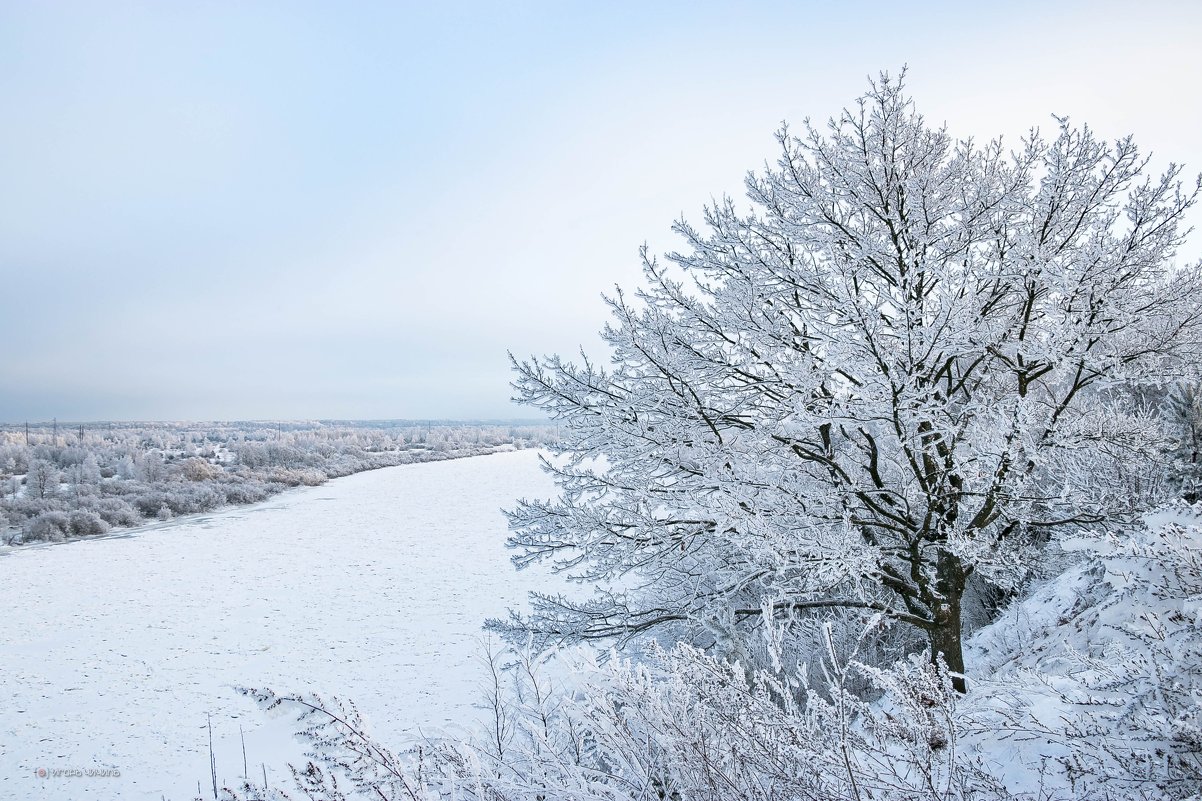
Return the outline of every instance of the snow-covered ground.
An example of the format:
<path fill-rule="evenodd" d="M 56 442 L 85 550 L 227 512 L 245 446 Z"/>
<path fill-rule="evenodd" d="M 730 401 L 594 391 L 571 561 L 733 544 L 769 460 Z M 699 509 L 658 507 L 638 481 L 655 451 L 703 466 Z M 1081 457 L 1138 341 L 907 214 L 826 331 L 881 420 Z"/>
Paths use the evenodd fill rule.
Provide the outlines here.
<path fill-rule="evenodd" d="M 382 742 L 394 745 L 419 729 L 429 734 L 481 714 L 470 708 L 483 677 L 478 655 L 482 620 L 524 603 L 526 589 L 557 584 L 542 570 L 513 571 L 504 544 L 506 525 L 500 511 L 519 497 L 552 495 L 552 482 L 539 471 L 534 450 L 382 469 L 291 492 L 261 504 L 149 528 L 130 535 L 19 549 L 0 559 L 4 609 L 0 616 L 0 799 L 185 799 L 211 787 L 208 720 L 211 716 L 218 780 L 232 786 L 243 773 L 242 730 L 250 776 L 283 782 L 286 761 L 301 755 L 288 719 L 271 720 L 232 689 L 237 684 L 352 698 Z"/>

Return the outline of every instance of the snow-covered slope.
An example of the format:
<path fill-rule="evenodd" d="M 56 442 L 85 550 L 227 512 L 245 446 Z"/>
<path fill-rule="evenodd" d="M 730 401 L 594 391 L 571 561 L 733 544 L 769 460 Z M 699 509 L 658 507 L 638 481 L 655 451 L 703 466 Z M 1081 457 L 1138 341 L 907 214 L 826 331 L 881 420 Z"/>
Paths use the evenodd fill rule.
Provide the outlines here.
<path fill-rule="evenodd" d="M 523 602 L 527 588 L 554 586 L 537 568 L 517 574 L 509 563 L 501 508 L 523 495 L 551 495 L 552 487 L 538 469 L 536 452 L 523 451 L 454 461 L 384 469 L 285 494 L 269 502 L 124 536 L 17 550 L 1 560 L 0 667 L 0 799 L 185 799 L 210 786 L 207 719 L 211 715 L 219 781 L 234 784 L 244 769 L 239 729 L 244 730 L 249 773 L 283 782 L 284 760 L 300 757 L 288 720 L 269 720 L 231 687 L 238 684 L 352 697 L 383 741 L 396 743 L 420 727 L 425 733 L 471 719 L 481 673 L 476 662 L 481 622 Z"/>
<path fill-rule="evenodd" d="M 967 656 L 975 678 L 967 709 L 970 744 L 1014 790 L 1032 798 L 1156 797 L 1164 789 L 1173 797 L 1202 792 L 1202 520 L 1197 510 L 1182 507 L 1148 516 L 1147 527 L 1120 538 L 1080 539 L 1065 543 L 1062 550 L 1076 561 L 1056 578 L 1048 581 L 971 638 Z"/>

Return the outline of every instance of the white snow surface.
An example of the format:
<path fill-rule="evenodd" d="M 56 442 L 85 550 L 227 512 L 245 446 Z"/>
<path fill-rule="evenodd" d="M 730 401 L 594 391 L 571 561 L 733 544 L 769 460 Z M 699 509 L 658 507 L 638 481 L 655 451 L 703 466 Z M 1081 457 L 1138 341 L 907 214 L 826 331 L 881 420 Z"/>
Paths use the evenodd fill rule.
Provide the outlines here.
<path fill-rule="evenodd" d="M 482 620 L 523 605 L 528 589 L 561 587 L 561 582 L 536 568 L 515 572 L 505 547 L 506 524 L 499 510 L 523 496 L 552 496 L 552 481 L 539 471 L 536 451 L 518 452 L 382 469 L 287 493 L 264 503 L 105 538 L 14 550 L 0 560 L 5 609 L 0 615 L 0 799 L 187 799 L 211 791 L 208 720 L 211 716 L 218 782 L 232 787 L 243 773 L 242 730 L 250 776 L 286 786 L 286 762 L 302 757 L 290 718 L 270 719 L 234 690 L 235 685 L 314 693 L 353 700 L 380 741 L 395 747 L 413 735 L 443 733 L 482 714 L 472 707 L 484 678 L 479 656 Z"/>

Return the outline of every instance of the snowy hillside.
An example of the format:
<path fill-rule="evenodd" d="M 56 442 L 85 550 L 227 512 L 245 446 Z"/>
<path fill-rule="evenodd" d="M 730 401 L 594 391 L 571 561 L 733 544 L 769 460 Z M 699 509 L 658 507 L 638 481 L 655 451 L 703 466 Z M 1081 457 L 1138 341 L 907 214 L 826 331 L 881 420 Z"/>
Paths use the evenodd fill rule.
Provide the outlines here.
<path fill-rule="evenodd" d="M 1175 794 L 1202 790 L 1202 513 L 1183 507 L 1148 516 L 1148 527 L 1123 538 L 1072 540 L 1062 548 L 1076 563 L 1041 586 L 970 640 L 969 659 L 977 678 L 965 707 L 969 744 L 1016 793 L 1032 794 L 1039 787 L 1051 797 L 1097 797 L 1104 793 L 1152 793 L 1145 780 Z"/>

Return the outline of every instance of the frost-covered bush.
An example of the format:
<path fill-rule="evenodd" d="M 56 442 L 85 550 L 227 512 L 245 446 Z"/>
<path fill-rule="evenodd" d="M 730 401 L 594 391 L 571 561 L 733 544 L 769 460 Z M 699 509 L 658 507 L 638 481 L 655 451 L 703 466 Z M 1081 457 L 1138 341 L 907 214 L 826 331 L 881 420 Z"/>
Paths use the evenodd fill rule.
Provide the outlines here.
<path fill-rule="evenodd" d="M 121 527 L 134 526 L 141 522 L 141 515 L 132 507 L 121 498 L 105 497 L 89 502 L 89 509 L 97 514 L 100 518 L 113 527 Z"/>
<path fill-rule="evenodd" d="M 18 542 L 21 532 L 20 528 L 10 525 L 10 521 L 7 515 L 0 509 L 0 543 L 10 546 Z"/>
<path fill-rule="evenodd" d="M 267 471 L 265 475 L 269 480 L 283 484 L 289 487 L 306 486 L 319 486 L 328 480 L 326 474 L 321 471 L 313 469 L 284 469 L 277 468 Z"/>
<path fill-rule="evenodd" d="M 958 750 L 955 722 L 959 700 L 947 674 L 919 659 L 906 660 L 893 671 L 881 671 L 828 654 L 826 674 L 818 678 L 824 692 L 814 692 L 804 671 L 747 674 L 740 665 L 717 659 L 684 644 L 670 650 L 652 649 L 650 662 L 638 664 L 612 657 L 601 665 L 582 654 L 568 693 L 549 678 L 543 659 L 520 652 L 485 704 L 494 713 L 487 727 L 471 742 L 435 742 L 397 754 L 366 737 L 353 705 L 311 697 L 283 697 L 268 691 L 247 691 L 267 708 L 285 707 L 298 714 L 315 759 L 295 774 L 298 785 L 312 798 L 463 799 L 495 801 L 525 799 L 745 799 L 759 801 L 868 798 L 886 800 L 1005 798 L 1006 794 L 977 757 Z M 871 705 L 842 688 L 852 673 L 874 684 L 880 699 Z M 500 662 L 490 663 L 494 678 L 500 676 Z"/>
<path fill-rule="evenodd" d="M 129 498 L 131 504 L 139 510 L 144 518 L 153 518 L 157 516 L 162 508 L 167 507 L 167 496 L 165 492 L 159 491 L 136 493 Z"/>
<path fill-rule="evenodd" d="M 24 539 L 31 541 L 61 541 L 71 532 L 71 518 L 66 512 L 51 511 L 40 514 L 29 522 Z"/>
<path fill-rule="evenodd" d="M 59 497 L 41 498 L 34 496 L 25 495 L 8 502 L 6 506 L 13 519 L 22 520 L 34 518 L 44 512 L 55 511 L 64 511 L 67 507 L 69 499 Z"/>
<path fill-rule="evenodd" d="M 165 493 L 164 503 L 175 515 L 192 514 L 210 511 L 222 505 L 225 498 L 224 494 L 206 484 L 196 483 L 174 483 L 167 486 Z"/>
<path fill-rule="evenodd" d="M 228 481 L 218 484 L 216 488 L 222 493 L 227 503 L 232 504 L 243 504 L 254 503 L 264 500 L 270 496 L 271 492 L 270 488 L 260 480 L 246 480 L 240 482 Z"/>
<path fill-rule="evenodd" d="M 245 443 L 236 450 L 239 462 L 251 468 L 272 467 L 290 467 L 304 465 L 309 461 L 304 452 L 297 448 L 272 442 L 266 443 Z"/>
<path fill-rule="evenodd" d="M 70 512 L 68 516 L 69 522 L 69 534 L 77 536 L 97 535 L 107 533 L 110 529 L 110 525 L 95 512 L 77 509 Z"/>
<path fill-rule="evenodd" d="M 217 478 L 222 471 L 203 458 L 192 457 L 180 464 L 178 470 L 179 474 L 188 481 L 209 481 Z"/>

